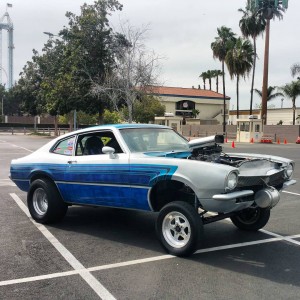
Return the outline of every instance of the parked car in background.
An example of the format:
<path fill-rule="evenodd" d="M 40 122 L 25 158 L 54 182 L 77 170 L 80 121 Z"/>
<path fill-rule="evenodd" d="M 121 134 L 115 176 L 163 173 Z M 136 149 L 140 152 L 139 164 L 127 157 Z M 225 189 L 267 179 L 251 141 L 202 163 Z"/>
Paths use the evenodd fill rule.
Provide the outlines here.
<path fill-rule="evenodd" d="M 185 256 L 194 252 L 202 238 L 203 225 L 230 217 L 235 226 L 244 230 L 256 231 L 265 226 L 270 218 L 270 211 L 280 201 L 280 190 L 295 183 L 293 179 L 294 162 L 288 159 L 269 155 L 251 154 L 225 154 L 219 144 L 223 142 L 223 136 L 214 136 L 188 141 L 171 128 L 164 126 L 140 124 L 121 124 L 117 125 L 98 126 L 72 132 L 53 140 L 28 156 L 11 161 L 11 178 L 21 190 L 27 192 L 28 208 L 34 221 L 46 224 L 60 221 L 65 215 L 69 205 L 83 205 L 113 207 L 157 212 L 156 230 L 160 242 L 169 253 L 180 256 Z"/>

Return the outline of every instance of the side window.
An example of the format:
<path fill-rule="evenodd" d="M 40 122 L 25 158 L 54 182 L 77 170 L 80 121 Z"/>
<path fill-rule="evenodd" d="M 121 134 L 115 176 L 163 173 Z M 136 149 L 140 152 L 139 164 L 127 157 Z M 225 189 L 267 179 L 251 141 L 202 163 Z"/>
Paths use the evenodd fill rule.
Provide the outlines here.
<path fill-rule="evenodd" d="M 79 136 L 76 147 L 76 156 L 89 155 L 96 155 L 103 154 L 102 149 L 104 146 L 108 146 L 113 148 L 115 149 L 115 153 L 123 153 L 123 152 L 116 139 L 112 132 L 108 131 L 100 131 L 102 132 L 90 133 Z"/>
<path fill-rule="evenodd" d="M 73 151 L 75 139 L 75 137 L 73 136 L 69 138 L 61 141 L 56 145 L 52 151 L 54 153 L 64 155 L 71 156 Z"/>

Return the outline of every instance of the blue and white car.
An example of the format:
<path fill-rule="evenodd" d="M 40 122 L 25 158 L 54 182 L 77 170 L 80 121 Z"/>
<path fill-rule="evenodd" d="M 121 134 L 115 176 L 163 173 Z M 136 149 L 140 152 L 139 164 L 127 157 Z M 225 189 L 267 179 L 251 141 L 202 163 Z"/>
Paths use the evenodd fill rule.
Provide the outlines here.
<path fill-rule="evenodd" d="M 41 223 L 52 223 L 63 219 L 70 205 L 83 205 L 113 207 L 158 212 L 156 228 L 158 236 L 163 246 L 169 253 L 180 256 L 189 255 L 195 251 L 202 236 L 203 225 L 229 217 L 239 229 L 255 231 L 266 225 L 270 216 L 270 211 L 280 200 L 280 190 L 296 182 L 293 178 L 294 162 L 288 159 L 266 155 L 240 154 L 225 154 L 218 143 L 223 141 L 223 136 L 214 136 L 188 141 L 171 128 L 165 126 L 140 124 L 122 124 L 117 125 L 98 126 L 72 132 L 53 140 L 28 156 L 13 160 L 11 164 L 11 178 L 20 189 L 28 193 L 27 202 L 32 218 Z"/>

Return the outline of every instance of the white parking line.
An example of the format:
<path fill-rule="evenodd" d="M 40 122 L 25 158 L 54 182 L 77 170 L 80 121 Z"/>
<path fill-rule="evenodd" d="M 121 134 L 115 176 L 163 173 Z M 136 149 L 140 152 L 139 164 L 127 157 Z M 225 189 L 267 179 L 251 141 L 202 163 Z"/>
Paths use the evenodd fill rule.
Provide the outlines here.
<path fill-rule="evenodd" d="M 300 196 L 300 194 L 298 193 L 291 192 L 285 191 L 283 191 L 283 193 L 292 194 L 293 195 Z"/>
<path fill-rule="evenodd" d="M 66 260 L 78 273 L 89 285 L 96 293 L 101 299 L 110 300 L 115 299 L 111 293 L 87 270 L 73 255 L 70 251 L 63 246 L 51 233 L 44 225 L 35 222 L 31 217 L 28 211 L 27 207 L 22 201 L 15 193 L 11 193 L 10 195 L 15 201 L 21 209 L 27 216 L 31 221 L 47 239 L 57 250 Z"/>
<path fill-rule="evenodd" d="M 35 152 L 31 150 L 17 145 L 11 143 L 5 142 L 7 141 L 0 140 L 0 142 L 8 144 L 14 147 L 15 148 L 19 148 L 25 150 L 29 152 Z"/>
<path fill-rule="evenodd" d="M 218 251 L 231 249 L 250 246 L 269 243 L 274 242 L 290 239 L 300 238 L 300 234 L 296 235 L 285 237 L 278 237 L 248 242 L 228 245 L 197 250 L 194 254 L 200 254 Z M 112 269 L 121 267 L 130 266 L 146 263 L 164 260 L 174 258 L 177 256 L 169 255 L 162 255 L 160 256 L 151 257 L 144 259 L 140 259 L 123 262 L 120 263 L 110 264 L 100 266 L 92 267 L 85 269 L 85 271 L 90 272 Z M 21 283 L 32 282 L 36 281 L 49 279 L 70 276 L 80 274 L 81 270 L 73 270 L 69 271 L 31 277 L 16 279 L 12 280 L 0 281 L 0 286 L 4 286 Z"/>
<path fill-rule="evenodd" d="M 297 245 L 300 245 L 300 242 L 294 240 L 289 237 L 285 237 L 281 235 L 279 235 L 275 233 L 273 233 L 263 229 L 260 229 L 260 231 L 264 233 L 275 237 L 282 238 L 282 240 L 284 240 Z"/>
<path fill-rule="evenodd" d="M 104 265 L 86 268 L 53 236 L 45 226 L 35 222 L 31 217 L 26 206 L 16 194 L 12 193 L 10 195 L 32 222 L 50 242 L 70 264 L 75 269 L 71 271 L 61 272 L 38 276 L 15 279 L 12 280 L 0 281 L 0 286 L 3 286 L 49 279 L 76 275 L 80 275 L 94 290 L 102 299 L 115 299 L 90 272 L 105 270 L 141 264 L 175 258 L 177 256 L 169 255 L 164 255 L 134 260 L 118 263 Z M 233 244 L 203 249 L 199 249 L 195 254 L 200 254 L 249 246 L 263 244 L 280 241 L 287 241 L 300 246 L 300 242 L 293 239 L 300 238 L 300 234 L 288 236 L 284 236 L 261 229 L 260 232 L 273 236 L 273 238 Z M 227 218 L 224 220 L 230 222 Z"/>

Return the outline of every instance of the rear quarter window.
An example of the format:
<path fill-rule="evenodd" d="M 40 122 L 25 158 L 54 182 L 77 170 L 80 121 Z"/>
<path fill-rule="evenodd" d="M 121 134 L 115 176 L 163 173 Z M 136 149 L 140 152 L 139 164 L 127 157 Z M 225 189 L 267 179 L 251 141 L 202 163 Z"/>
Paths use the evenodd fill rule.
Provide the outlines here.
<path fill-rule="evenodd" d="M 51 152 L 58 154 L 70 156 L 72 155 L 75 141 L 75 137 L 73 136 L 69 138 L 61 141 L 56 144 L 54 148 L 53 148 Z"/>

